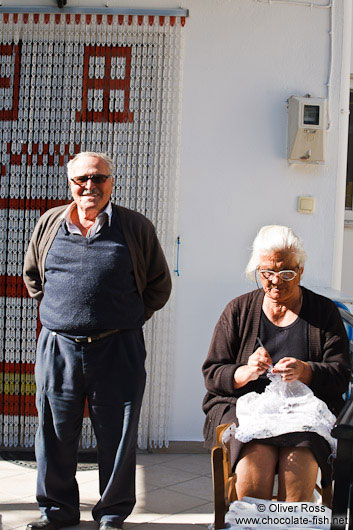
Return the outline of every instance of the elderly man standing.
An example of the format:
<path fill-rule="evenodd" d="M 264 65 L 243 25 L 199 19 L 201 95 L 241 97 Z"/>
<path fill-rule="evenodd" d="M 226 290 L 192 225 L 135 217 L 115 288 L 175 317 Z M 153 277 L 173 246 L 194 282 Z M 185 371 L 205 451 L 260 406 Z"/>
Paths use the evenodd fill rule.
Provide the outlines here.
<path fill-rule="evenodd" d="M 25 257 L 24 280 L 30 295 L 40 301 L 40 316 L 42 328 L 38 341 L 36 366 L 37 404 L 39 424 L 36 439 L 36 455 L 38 467 L 37 498 L 42 517 L 26 525 L 28 530 L 54 530 L 79 523 L 79 493 L 75 478 L 78 446 L 86 397 L 98 447 L 100 499 L 91 512 L 100 530 L 120 529 L 124 520 L 131 512 L 135 503 L 135 470 L 138 421 L 145 383 L 145 349 L 142 328 L 144 322 L 165 305 L 170 295 L 171 281 L 167 264 L 152 223 L 137 212 L 112 204 L 110 199 L 113 188 L 113 163 L 106 154 L 86 152 L 77 154 L 68 164 L 68 176 L 74 203 L 48 210 L 38 221 Z"/>

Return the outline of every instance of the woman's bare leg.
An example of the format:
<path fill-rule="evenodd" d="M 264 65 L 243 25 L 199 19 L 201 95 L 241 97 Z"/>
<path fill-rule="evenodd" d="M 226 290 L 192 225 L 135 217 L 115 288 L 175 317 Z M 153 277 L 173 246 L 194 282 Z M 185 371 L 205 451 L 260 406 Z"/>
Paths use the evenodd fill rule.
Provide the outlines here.
<path fill-rule="evenodd" d="M 266 499 L 271 499 L 272 496 L 275 472 L 278 459 L 278 448 L 268 445 L 258 444 L 256 441 L 247 443 L 243 447 L 235 470 L 236 476 L 236 490 L 239 501 L 245 496 Z"/>
<path fill-rule="evenodd" d="M 281 501 L 293 502 L 310 501 L 315 487 L 318 469 L 318 464 L 312 452 L 309 448 L 296 448 L 280 448 L 279 453 L 278 480 L 278 500 Z"/>

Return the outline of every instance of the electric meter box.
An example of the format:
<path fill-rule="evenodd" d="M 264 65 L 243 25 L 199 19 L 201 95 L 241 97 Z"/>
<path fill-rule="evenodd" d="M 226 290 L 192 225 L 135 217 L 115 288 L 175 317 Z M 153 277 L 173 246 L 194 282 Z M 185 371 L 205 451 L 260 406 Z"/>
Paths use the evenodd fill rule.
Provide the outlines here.
<path fill-rule="evenodd" d="M 326 139 L 326 112 L 327 100 L 320 98 L 290 96 L 288 103 L 288 163 L 323 164 L 325 161 Z"/>

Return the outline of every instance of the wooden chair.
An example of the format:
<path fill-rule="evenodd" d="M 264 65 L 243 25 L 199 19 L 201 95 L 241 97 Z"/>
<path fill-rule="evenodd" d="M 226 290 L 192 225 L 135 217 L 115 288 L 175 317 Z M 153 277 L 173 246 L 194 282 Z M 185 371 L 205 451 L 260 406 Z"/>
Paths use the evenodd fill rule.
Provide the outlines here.
<path fill-rule="evenodd" d="M 225 528 L 225 515 L 228 510 L 230 503 L 237 500 L 236 489 L 236 474 L 232 472 L 231 463 L 230 444 L 222 442 L 223 433 L 228 428 L 230 424 L 222 424 L 217 427 L 216 434 L 216 442 L 211 451 L 212 474 L 213 478 L 214 507 L 215 519 L 214 524 L 215 530 L 217 530 Z M 326 488 L 322 488 L 316 485 L 315 489 L 321 495 L 323 504 L 331 508 L 332 502 L 332 485 Z"/>

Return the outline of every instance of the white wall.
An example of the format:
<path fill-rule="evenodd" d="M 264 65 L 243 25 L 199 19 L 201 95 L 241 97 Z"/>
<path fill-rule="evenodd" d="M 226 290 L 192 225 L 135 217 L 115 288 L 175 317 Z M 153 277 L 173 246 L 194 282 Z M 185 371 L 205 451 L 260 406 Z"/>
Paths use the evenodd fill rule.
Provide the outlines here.
<path fill-rule="evenodd" d="M 213 328 L 224 305 L 232 298 L 254 287 L 246 282 L 243 274 L 252 241 L 258 229 L 264 224 L 277 223 L 289 225 L 303 238 L 308 257 L 304 283 L 339 287 L 342 254 L 344 177 L 342 166 L 342 136 L 347 125 L 347 114 L 339 111 L 345 103 L 341 82 L 349 73 L 349 64 L 345 67 L 343 44 L 344 36 L 343 27 L 348 1 L 335 1 L 334 60 L 330 105 L 332 124 L 327 143 L 327 163 L 323 166 L 288 166 L 286 158 L 287 134 L 287 116 L 286 101 L 289 96 L 309 94 L 325 98 L 329 66 L 329 42 L 330 10 L 275 3 L 259 3 L 255 0 L 187 0 L 183 6 L 191 10 L 185 29 L 185 55 L 179 215 L 179 234 L 181 238 L 180 277 L 175 279 L 176 299 L 176 352 L 170 435 L 170 440 L 201 440 L 203 419 L 201 404 L 204 393 L 201 366 L 206 355 Z M 128 2 L 109 1 L 109 6 L 152 7 L 176 7 L 173 0 L 133 0 Z M 315 195 L 316 208 L 314 215 L 302 215 L 296 209 L 299 195 Z M 92 0 L 68 0 L 68 5 L 100 6 L 105 3 Z M 26 4 L 56 5 L 54 1 L 34 0 Z M 17 4 L 8 0 L 2 6 Z M 322 5 L 326 0 L 313 0 Z"/>
<path fill-rule="evenodd" d="M 343 257 L 342 280 L 342 289 L 347 295 L 351 295 L 353 298 L 353 227 L 347 226 L 344 230 L 344 244 Z"/>
<path fill-rule="evenodd" d="M 344 292 L 352 296 L 353 296 L 353 225 L 349 226 L 346 226 L 344 230 L 343 262 L 342 273 L 342 288 Z M 353 75 L 353 34 L 351 34 L 351 48 L 350 71 L 351 75 Z M 353 11 L 352 14 L 353 17 Z"/>
<path fill-rule="evenodd" d="M 328 137 L 327 165 L 323 166 L 289 167 L 286 160 L 287 126 L 286 100 L 292 94 L 326 97 L 329 50 L 329 11 L 291 5 L 261 4 L 251 0 L 232 1 L 189 1 L 190 15 L 186 29 L 180 211 L 179 225 L 182 242 L 181 276 L 177 288 L 177 345 L 176 386 L 172 420 L 171 439 L 199 439 L 203 418 L 198 414 L 200 399 L 204 392 L 199 370 L 207 351 L 212 331 L 221 310 L 230 299 L 249 289 L 243 275 L 252 240 L 260 226 L 270 223 L 288 224 L 303 238 L 308 257 L 304 282 L 335 287 L 333 263 L 335 238 L 342 241 L 343 211 L 336 212 L 336 189 L 342 202 L 344 194 L 344 177 L 338 174 L 338 128 L 340 101 L 341 56 L 342 30 L 335 26 L 334 72 L 331 101 L 332 127 Z M 316 207 L 314 215 L 303 215 L 296 211 L 298 195 L 315 195 Z M 336 3 L 336 24 L 342 24 L 343 3 Z M 188 392 L 177 392 L 184 387 Z"/>

